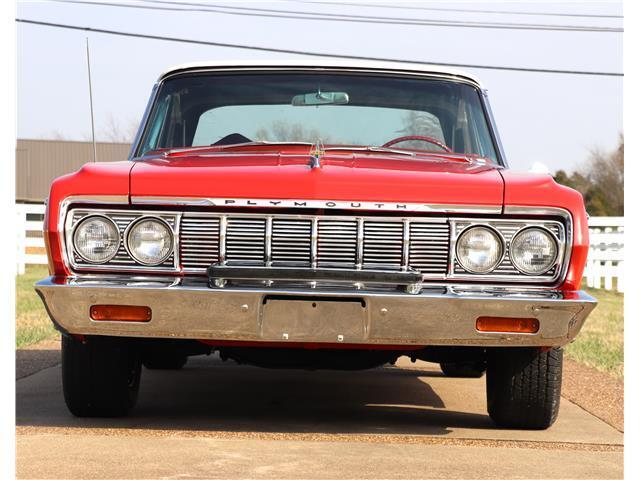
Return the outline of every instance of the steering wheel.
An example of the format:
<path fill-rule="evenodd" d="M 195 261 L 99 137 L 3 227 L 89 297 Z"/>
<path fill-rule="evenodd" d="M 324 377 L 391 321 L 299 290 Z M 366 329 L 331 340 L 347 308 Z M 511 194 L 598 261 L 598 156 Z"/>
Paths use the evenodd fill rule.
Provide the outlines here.
<path fill-rule="evenodd" d="M 423 141 L 433 144 L 439 147 L 450 154 L 452 151 L 450 148 L 438 140 L 432 137 L 420 135 L 409 135 L 395 138 L 389 141 L 382 145 L 382 147 L 386 148 L 401 142 L 414 140 Z"/>

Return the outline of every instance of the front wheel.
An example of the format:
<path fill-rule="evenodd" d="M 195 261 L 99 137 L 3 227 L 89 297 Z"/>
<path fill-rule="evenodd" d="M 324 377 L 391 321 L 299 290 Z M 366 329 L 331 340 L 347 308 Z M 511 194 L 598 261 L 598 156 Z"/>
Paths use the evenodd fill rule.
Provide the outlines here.
<path fill-rule="evenodd" d="M 496 348 L 488 350 L 487 374 L 486 376 L 488 413 L 494 422 L 501 427 L 532 429 L 547 429 L 555 422 L 559 411 L 562 377 L 563 353 L 560 348 L 543 349 L 539 348 L 515 347 L 513 348 Z"/>
<path fill-rule="evenodd" d="M 70 412 L 79 417 L 113 417 L 126 415 L 137 401 L 141 374 L 141 362 L 137 350 L 128 339 L 105 337 L 85 337 L 81 339 L 67 335 L 62 335 L 62 374 L 64 398 Z"/>

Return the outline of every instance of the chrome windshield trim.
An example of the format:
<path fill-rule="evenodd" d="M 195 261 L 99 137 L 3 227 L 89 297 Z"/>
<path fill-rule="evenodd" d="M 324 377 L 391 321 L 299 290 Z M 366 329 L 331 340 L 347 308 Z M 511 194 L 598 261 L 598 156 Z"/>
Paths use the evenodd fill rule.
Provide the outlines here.
<path fill-rule="evenodd" d="M 248 63 L 235 62 L 227 64 L 196 64 L 179 66 L 165 72 L 157 78 L 157 83 L 161 83 L 171 78 L 182 75 L 206 73 L 231 72 L 244 73 L 248 71 L 265 72 L 293 72 L 350 73 L 362 74 L 364 73 L 415 76 L 454 81 L 467 84 L 479 89 L 484 88 L 479 80 L 466 72 L 460 70 L 432 65 L 428 66 L 406 62 L 343 62 L 335 61 L 319 64 L 317 59 L 306 63 L 298 61 L 274 62 L 270 63 L 265 61 Z"/>
<path fill-rule="evenodd" d="M 502 205 L 469 205 L 435 204 L 404 202 L 382 202 L 306 199 L 288 199 L 226 198 L 204 197 L 176 197 L 154 196 L 131 196 L 132 205 L 168 205 L 191 206 L 220 207 L 234 207 L 238 208 L 247 207 L 301 209 L 324 209 L 362 211 L 385 211 L 408 212 L 482 214 L 502 214 Z"/>

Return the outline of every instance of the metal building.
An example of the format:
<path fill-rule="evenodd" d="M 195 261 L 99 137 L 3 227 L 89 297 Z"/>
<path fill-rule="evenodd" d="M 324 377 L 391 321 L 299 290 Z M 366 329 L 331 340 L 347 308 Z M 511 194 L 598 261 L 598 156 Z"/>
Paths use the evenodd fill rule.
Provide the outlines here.
<path fill-rule="evenodd" d="M 93 147 L 91 142 L 77 141 L 18 139 L 16 149 L 16 201 L 25 202 L 42 202 L 48 195 L 51 182 L 59 176 L 76 171 L 84 164 L 93 161 Z M 130 144 L 126 143 L 113 143 L 97 142 L 97 158 L 100 162 L 126 160 L 129 154 Z"/>

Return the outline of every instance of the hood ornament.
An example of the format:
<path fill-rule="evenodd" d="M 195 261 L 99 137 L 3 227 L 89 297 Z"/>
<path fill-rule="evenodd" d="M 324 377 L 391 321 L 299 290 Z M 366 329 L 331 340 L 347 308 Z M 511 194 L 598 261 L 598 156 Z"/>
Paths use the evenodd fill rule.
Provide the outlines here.
<path fill-rule="evenodd" d="M 312 148 L 310 152 L 310 161 L 309 165 L 311 169 L 321 168 L 321 158 L 325 153 L 324 146 L 321 140 L 318 140 Z"/>

